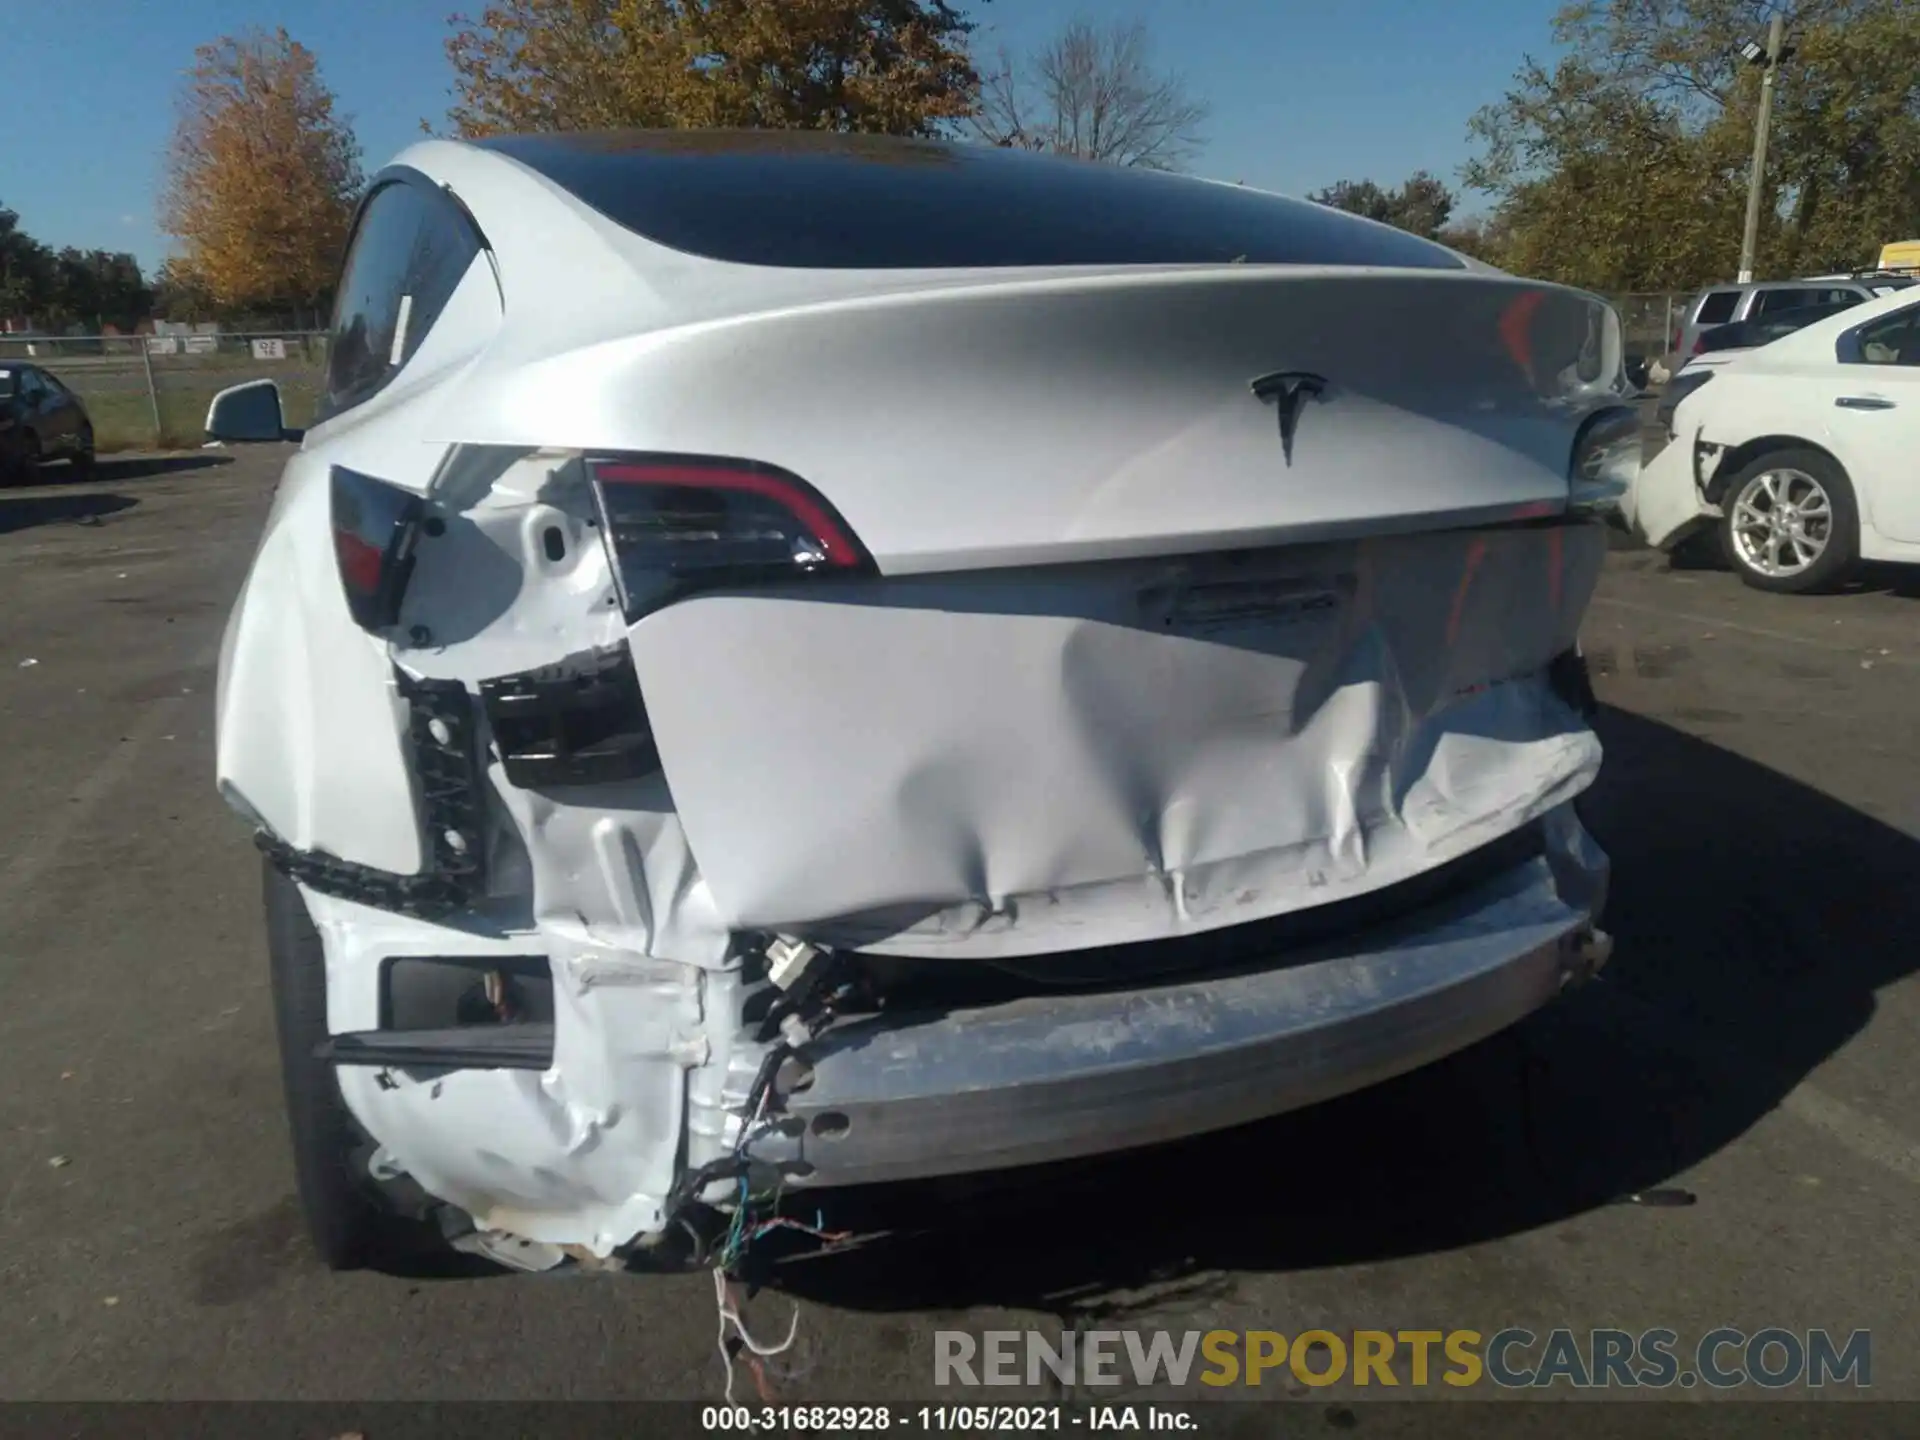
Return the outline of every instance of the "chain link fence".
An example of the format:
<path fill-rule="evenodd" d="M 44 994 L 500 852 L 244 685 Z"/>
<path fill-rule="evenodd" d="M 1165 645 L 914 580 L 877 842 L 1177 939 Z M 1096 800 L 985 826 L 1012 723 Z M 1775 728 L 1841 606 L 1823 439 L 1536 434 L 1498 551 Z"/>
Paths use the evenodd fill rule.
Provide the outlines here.
<path fill-rule="evenodd" d="M 1622 320 L 1625 352 L 1628 356 L 1656 360 L 1669 353 L 1679 319 L 1694 292 L 1641 292 L 1610 295 L 1606 297 L 1619 313 Z"/>
<path fill-rule="evenodd" d="M 119 336 L 0 336 L 0 363 L 31 363 L 50 373 L 80 398 L 93 425 L 98 450 L 192 447 L 202 444 L 208 403 L 218 390 L 258 378 L 278 380 L 289 426 L 307 426 L 321 391 L 326 361 L 326 335 L 312 332 Z"/>

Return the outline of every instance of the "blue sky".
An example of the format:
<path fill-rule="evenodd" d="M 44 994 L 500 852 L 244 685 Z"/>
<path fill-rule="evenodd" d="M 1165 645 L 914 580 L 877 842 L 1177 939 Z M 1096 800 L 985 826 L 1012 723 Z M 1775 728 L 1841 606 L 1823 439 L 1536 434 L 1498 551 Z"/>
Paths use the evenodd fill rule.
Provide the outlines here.
<path fill-rule="evenodd" d="M 1213 109 L 1197 172 L 1297 195 L 1348 177 L 1394 183 L 1423 167 L 1452 182 L 1469 149 L 1464 128 L 1473 109 L 1500 96 L 1525 53 L 1550 51 L 1549 21 L 1559 0 L 1482 0 L 1456 5 L 1376 0 L 990 0 L 965 7 L 982 23 L 975 44 L 984 52 L 1030 49 L 1075 16 L 1143 19 L 1151 29 L 1160 63 L 1181 72 Z M 155 194 L 177 86 L 197 44 L 248 27 L 282 25 L 317 53 L 324 77 L 355 124 L 370 171 L 418 135 L 419 120 L 441 121 L 447 104 L 446 17 L 462 0 L 341 0 L 301 6 L 286 0 L 87 0 L 81 5 L 7 4 L 5 108 L 17 127 L 15 141 L 0 148 L 0 203 L 21 213 L 23 229 L 49 244 L 131 250 L 150 272 L 170 249 L 155 222 Z"/>

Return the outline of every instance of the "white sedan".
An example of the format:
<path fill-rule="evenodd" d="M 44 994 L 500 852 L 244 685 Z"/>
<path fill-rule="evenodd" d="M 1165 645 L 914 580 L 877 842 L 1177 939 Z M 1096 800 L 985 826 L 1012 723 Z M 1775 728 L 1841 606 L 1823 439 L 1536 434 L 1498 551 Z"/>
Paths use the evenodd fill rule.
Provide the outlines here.
<path fill-rule="evenodd" d="M 1635 531 L 1653 545 L 1670 550 L 1710 523 L 1719 526 L 1723 550 L 1743 581 L 1759 589 L 1803 594 L 1844 581 L 1861 561 L 1920 563 L 1920 300 L 1909 289 L 1857 306 L 1714 367 L 1688 367 L 1670 383 L 1658 409 L 1670 443 L 1641 470 L 1623 508 Z"/>
<path fill-rule="evenodd" d="M 1593 295 L 1509 277 L 1388 226 L 1237 187 L 977 147 L 849 136 L 670 133 L 423 142 L 373 180 L 344 261 L 321 414 L 291 458 L 224 642 L 218 700 L 218 786 L 265 850 L 267 930 L 298 1186 L 319 1251 L 336 1266 L 378 1255 L 413 1216 L 462 1248 L 520 1267 L 737 1258 L 783 1192 L 1050 1161 L 1163 1140 L 1304 1105 L 1418 1066 L 1506 1027 L 1599 967 L 1608 864 L 1572 807 L 1601 764 L 1576 636 L 1606 550 L 1602 519 L 1638 460 L 1617 315 Z M 207 428 L 226 442 L 288 438 L 270 380 L 218 396 Z"/>

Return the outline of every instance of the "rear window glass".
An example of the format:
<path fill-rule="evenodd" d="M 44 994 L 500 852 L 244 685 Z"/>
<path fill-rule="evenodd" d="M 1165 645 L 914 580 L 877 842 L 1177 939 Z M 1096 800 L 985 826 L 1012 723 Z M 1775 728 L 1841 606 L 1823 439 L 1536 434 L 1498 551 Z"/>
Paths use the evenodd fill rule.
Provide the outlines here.
<path fill-rule="evenodd" d="M 1708 293 L 1702 300 L 1696 320 L 1698 324 L 1723 324 L 1733 317 L 1738 295 L 1737 291 L 1714 291 Z"/>
<path fill-rule="evenodd" d="M 1785 311 L 1795 311 L 1809 307 L 1826 307 L 1860 299 L 1860 294 L 1850 289 L 1787 288 L 1762 291 L 1757 298 L 1754 313 L 1758 315 L 1775 315 Z"/>
<path fill-rule="evenodd" d="M 1765 339 L 1777 339 L 1849 309 L 1862 302 L 1862 297 L 1849 295 L 1843 302 L 1795 307 L 1761 322 L 1761 329 Z"/>
<path fill-rule="evenodd" d="M 1700 338 L 1696 347 L 1697 353 L 1707 353 L 1736 348 L 1745 348 L 1761 342 L 1758 336 L 1756 325 L 1752 322 L 1736 322 L 1718 326 Z"/>
<path fill-rule="evenodd" d="M 1440 245 L 1311 203 L 1177 176 L 972 145 L 809 132 L 640 132 L 503 137 L 479 143 L 531 167 L 616 223 L 664 246 L 718 260 L 758 265 L 831 269 L 965 268 L 1091 265 L 1246 263 L 1357 265 L 1460 269 L 1464 263 Z"/>
<path fill-rule="evenodd" d="M 392 180 L 377 185 L 366 202 L 349 246 L 337 294 L 331 330 L 324 418 L 365 400 L 382 388 L 415 352 L 481 248 L 480 239 L 458 205 L 424 181 Z"/>

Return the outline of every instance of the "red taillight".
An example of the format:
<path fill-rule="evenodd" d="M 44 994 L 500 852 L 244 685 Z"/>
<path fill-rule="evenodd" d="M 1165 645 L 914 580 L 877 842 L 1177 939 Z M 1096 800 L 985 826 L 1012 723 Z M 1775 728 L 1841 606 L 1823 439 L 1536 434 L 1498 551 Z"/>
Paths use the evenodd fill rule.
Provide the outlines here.
<path fill-rule="evenodd" d="M 350 594 L 370 594 L 378 590 L 383 564 L 383 553 L 355 534 L 336 529 L 334 533 L 336 551 L 342 580 Z"/>
<path fill-rule="evenodd" d="M 1705 352 L 1705 335 L 1704 333 L 1696 339 L 1690 351 L 1690 355 L 1697 356 Z"/>
<path fill-rule="evenodd" d="M 701 589 L 780 583 L 822 573 L 848 575 L 871 572 L 872 560 L 831 505 L 796 475 L 758 462 L 678 456 L 593 458 L 588 461 L 627 616 L 634 619 L 682 595 Z"/>
<path fill-rule="evenodd" d="M 1519 293 L 1505 308 L 1498 322 L 1499 333 L 1509 356 L 1531 384 L 1535 384 L 1531 330 L 1535 315 L 1548 297 L 1545 291 L 1532 290 Z"/>
<path fill-rule="evenodd" d="M 396 623 L 401 599 L 411 574 L 423 507 L 420 496 L 350 470 L 335 466 L 331 473 L 331 514 L 338 570 L 351 614 L 360 627 L 374 632 Z"/>

